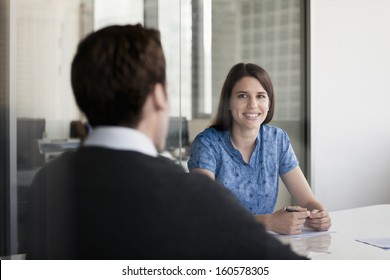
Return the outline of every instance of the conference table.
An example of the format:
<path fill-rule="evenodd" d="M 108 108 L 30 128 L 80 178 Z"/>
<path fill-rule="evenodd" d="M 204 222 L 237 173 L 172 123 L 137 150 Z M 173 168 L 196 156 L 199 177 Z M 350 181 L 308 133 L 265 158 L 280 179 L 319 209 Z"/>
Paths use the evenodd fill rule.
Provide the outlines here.
<path fill-rule="evenodd" d="M 383 204 L 330 212 L 332 222 L 332 226 L 328 232 L 316 232 L 307 236 L 293 237 L 285 235 L 274 235 L 285 244 L 289 244 L 294 251 L 299 254 L 314 260 L 390 260 L 390 249 L 384 249 L 357 241 L 357 239 L 368 238 L 386 238 L 390 241 L 390 204 Z M 25 255 L 16 255 L 5 257 L 0 259 L 23 259 Z"/>
<path fill-rule="evenodd" d="M 289 244 L 294 251 L 311 259 L 316 260 L 379 260 L 381 259 L 390 260 L 390 249 L 385 249 L 357 241 L 357 239 L 378 238 L 390 240 L 390 204 L 383 204 L 330 212 L 332 222 L 332 226 L 329 231 L 311 235 L 295 237 L 280 235 L 275 236 L 284 243 Z"/>

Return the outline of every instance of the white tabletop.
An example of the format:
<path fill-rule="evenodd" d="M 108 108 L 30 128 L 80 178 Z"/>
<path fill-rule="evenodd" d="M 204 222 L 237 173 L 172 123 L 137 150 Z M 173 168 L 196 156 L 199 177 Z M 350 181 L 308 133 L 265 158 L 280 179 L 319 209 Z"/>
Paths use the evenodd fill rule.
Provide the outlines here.
<path fill-rule="evenodd" d="M 290 244 L 293 250 L 300 254 L 315 260 L 323 260 L 327 259 L 336 260 L 344 259 L 349 260 L 366 259 L 364 260 L 375 259 L 385 259 L 390 260 L 390 250 L 381 249 L 381 248 L 356 241 L 356 239 L 365 238 L 369 238 L 390 237 L 390 204 L 384 205 L 377 205 L 338 211 L 331 212 L 332 226 L 329 233 L 317 236 L 302 238 L 294 238 L 283 236 L 278 237 L 282 242 Z"/>

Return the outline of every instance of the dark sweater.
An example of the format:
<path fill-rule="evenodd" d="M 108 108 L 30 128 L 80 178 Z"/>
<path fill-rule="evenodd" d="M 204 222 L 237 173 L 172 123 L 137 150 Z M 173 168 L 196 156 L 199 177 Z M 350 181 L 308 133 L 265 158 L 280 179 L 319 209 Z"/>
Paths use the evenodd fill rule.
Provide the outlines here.
<path fill-rule="evenodd" d="M 163 158 L 154 158 L 137 152 L 121 151 L 92 147 L 84 147 L 76 152 L 66 153 L 46 165 L 36 176 L 31 187 L 32 203 L 27 258 L 32 259 L 296 259 L 300 258 L 287 247 L 268 234 L 262 225 L 255 221 L 252 215 L 242 208 L 228 190 L 204 175 L 187 173 L 180 167 Z"/>

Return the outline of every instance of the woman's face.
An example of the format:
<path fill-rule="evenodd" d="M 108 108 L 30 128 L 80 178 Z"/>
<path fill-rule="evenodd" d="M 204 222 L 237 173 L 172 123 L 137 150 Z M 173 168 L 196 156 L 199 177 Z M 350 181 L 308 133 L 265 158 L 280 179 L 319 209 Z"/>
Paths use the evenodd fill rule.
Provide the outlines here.
<path fill-rule="evenodd" d="M 230 99 L 230 108 L 233 120 L 233 130 L 237 129 L 242 130 L 249 130 L 254 129 L 258 130 L 266 118 L 269 108 L 269 98 L 267 93 L 261 84 L 256 78 L 250 77 L 243 77 L 234 85 Z"/>

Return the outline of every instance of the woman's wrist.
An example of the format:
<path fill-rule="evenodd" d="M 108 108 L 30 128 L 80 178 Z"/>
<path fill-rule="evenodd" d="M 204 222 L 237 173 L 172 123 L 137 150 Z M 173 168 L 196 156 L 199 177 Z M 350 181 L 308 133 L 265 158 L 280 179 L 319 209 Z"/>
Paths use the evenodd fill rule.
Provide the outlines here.
<path fill-rule="evenodd" d="M 271 226 L 272 214 L 256 214 L 255 217 L 256 220 L 264 225 L 267 230 L 272 230 Z"/>

